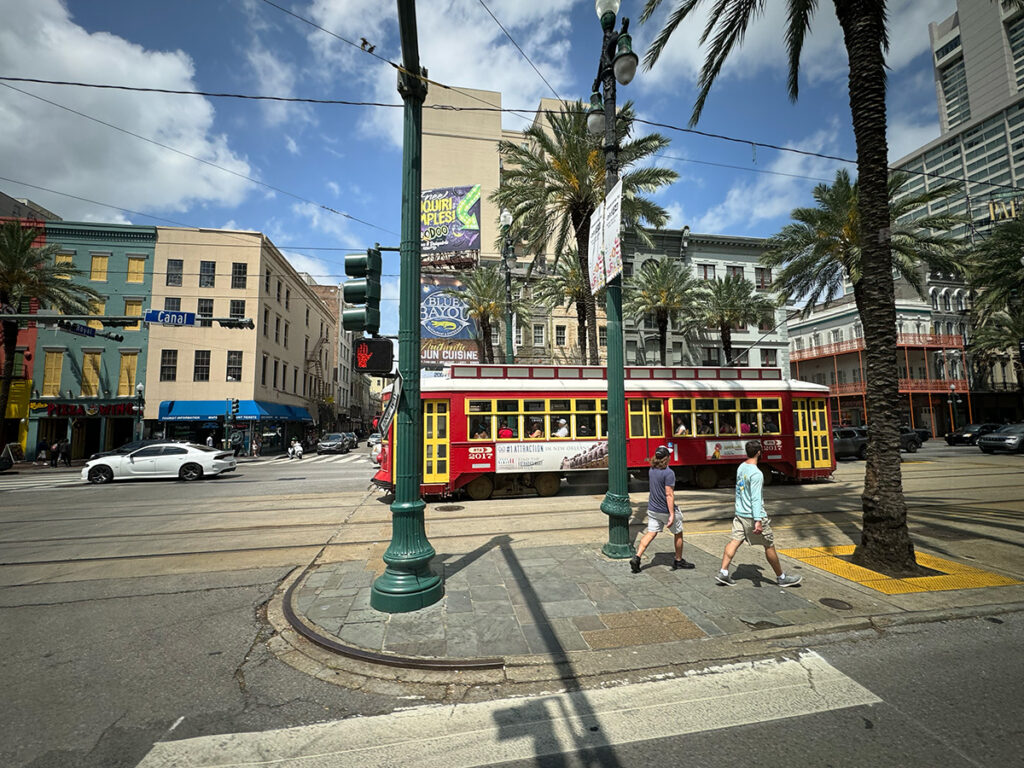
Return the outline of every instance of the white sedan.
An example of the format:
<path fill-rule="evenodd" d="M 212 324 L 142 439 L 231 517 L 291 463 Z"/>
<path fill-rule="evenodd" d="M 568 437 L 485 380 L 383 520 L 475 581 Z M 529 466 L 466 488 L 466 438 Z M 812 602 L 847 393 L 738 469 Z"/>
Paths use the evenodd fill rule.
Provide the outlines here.
<path fill-rule="evenodd" d="M 95 484 L 101 484 L 121 479 L 174 478 L 190 481 L 235 470 L 238 463 L 231 452 L 194 444 L 172 443 L 160 443 L 146 446 L 128 454 L 105 456 L 88 461 L 82 471 L 82 479 Z"/>

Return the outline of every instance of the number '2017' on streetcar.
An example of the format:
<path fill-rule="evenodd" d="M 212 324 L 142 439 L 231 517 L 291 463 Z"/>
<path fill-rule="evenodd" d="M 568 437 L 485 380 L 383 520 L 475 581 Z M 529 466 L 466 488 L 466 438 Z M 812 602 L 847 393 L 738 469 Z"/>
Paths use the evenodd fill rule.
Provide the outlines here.
<path fill-rule="evenodd" d="M 608 464 L 608 412 L 606 370 L 599 366 L 459 365 L 451 367 L 443 377 L 421 379 L 422 423 L 422 494 L 447 496 L 462 490 L 472 499 L 528 493 L 550 496 L 558 492 L 563 477 L 606 475 Z M 826 386 L 782 378 L 777 368 L 626 367 L 624 413 L 627 436 L 627 465 L 632 474 L 644 473 L 657 446 L 668 445 L 677 478 L 707 489 L 734 475 L 736 465 L 746 458 L 744 443 L 755 438 L 762 442 L 761 465 L 769 482 L 777 475 L 799 480 L 829 477 L 835 468 Z M 393 488 L 393 429 L 387 435 L 374 483 L 389 490 Z"/>

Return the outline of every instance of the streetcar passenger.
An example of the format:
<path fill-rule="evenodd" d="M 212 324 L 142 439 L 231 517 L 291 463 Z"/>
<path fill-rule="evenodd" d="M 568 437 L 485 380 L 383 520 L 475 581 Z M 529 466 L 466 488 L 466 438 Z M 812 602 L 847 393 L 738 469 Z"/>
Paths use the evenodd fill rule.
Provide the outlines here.
<path fill-rule="evenodd" d="M 684 436 L 688 434 L 688 430 L 683 418 L 676 416 L 675 421 L 674 436 Z"/>
<path fill-rule="evenodd" d="M 529 437 L 532 438 L 542 438 L 544 435 L 542 426 L 539 422 L 533 421 L 530 426 Z"/>
<path fill-rule="evenodd" d="M 498 439 L 509 439 L 515 437 L 515 433 L 508 425 L 507 420 L 501 420 L 498 432 Z"/>
<path fill-rule="evenodd" d="M 556 424 L 556 428 L 553 434 L 554 437 L 563 438 L 569 437 L 569 430 L 567 422 L 565 418 L 558 418 Z"/>
<path fill-rule="evenodd" d="M 473 433 L 473 439 L 486 439 L 490 437 L 489 432 L 485 428 L 483 424 L 478 423 L 475 427 Z"/>

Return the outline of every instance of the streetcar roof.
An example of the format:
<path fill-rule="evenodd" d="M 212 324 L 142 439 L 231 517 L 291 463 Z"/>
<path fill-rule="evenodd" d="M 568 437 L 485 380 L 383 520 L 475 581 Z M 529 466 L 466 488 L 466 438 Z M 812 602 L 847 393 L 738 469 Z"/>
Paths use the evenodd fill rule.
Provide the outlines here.
<path fill-rule="evenodd" d="M 607 381 L 603 379 L 513 379 L 491 378 L 451 378 L 435 377 L 420 379 L 421 392 L 470 392 L 482 395 L 486 393 L 549 393 L 569 395 L 573 393 L 602 393 L 607 391 Z M 702 394 L 760 392 L 805 392 L 825 396 L 830 392 L 827 386 L 796 380 L 736 380 L 716 379 L 656 380 L 630 379 L 625 381 L 626 394 L 667 393 L 679 393 Z"/>

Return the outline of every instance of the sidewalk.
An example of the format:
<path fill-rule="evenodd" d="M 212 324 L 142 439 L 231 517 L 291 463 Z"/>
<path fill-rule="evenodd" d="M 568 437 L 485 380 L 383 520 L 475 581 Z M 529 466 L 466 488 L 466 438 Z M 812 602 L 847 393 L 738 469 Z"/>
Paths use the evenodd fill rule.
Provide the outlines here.
<path fill-rule="evenodd" d="M 660 534 L 644 559 L 642 573 L 632 575 L 627 561 L 609 560 L 600 551 L 604 538 L 593 531 L 564 533 L 568 512 L 546 515 L 556 499 L 517 499 L 515 513 L 505 512 L 504 520 L 529 518 L 535 529 L 532 535 L 500 530 L 501 516 L 488 518 L 499 530 L 486 537 L 466 519 L 460 536 L 437 522 L 445 505 L 428 505 L 427 518 L 437 555 L 431 565 L 444 574 L 445 596 L 436 604 L 412 613 L 387 615 L 370 608 L 370 586 L 385 565 L 380 558 L 387 539 L 370 549 L 336 540 L 324 552 L 338 561 L 321 562 L 289 578 L 267 610 L 280 635 L 270 643 L 283 659 L 308 672 L 344 685 L 396 693 L 415 682 L 415 695 L 445 699 L 455 685 L 502 685 L 630 674 L 664 674 L 680 663 L 739 658 L 754 653 L 772 653 L 809 635 L 1024 610 L 1024 564 L 1019 557 L 1024 531 L 1016 514 L 1012 525 L 951 507 L 931 509 L 926 534 L 919 520 L 912 527 L 915 544 L 932 568 L 944 569 L 930 580 L 891 580 L 848 564 L 837 547 L 854 544 L 859 513 L 835 512 L 779 517 L 773 522 L 785 572 L 804 576 L 801 586 L 779 589 L 761 548 L 742 546 L 733 563 L 734 588 L 714 583 L 732 520 L 723 510 L 706 512 L 704 521 L 686 513 L 685 555 L 697 568 L 672 572 L 672 536 Z M 642 532 L 644 494 L 634 494 L 633 533 Z M 387 521 L 380 504 L 373 500 L 355 513 Z M 576 498 L 585 507 L 592 505 L 589 497 Z"/>

